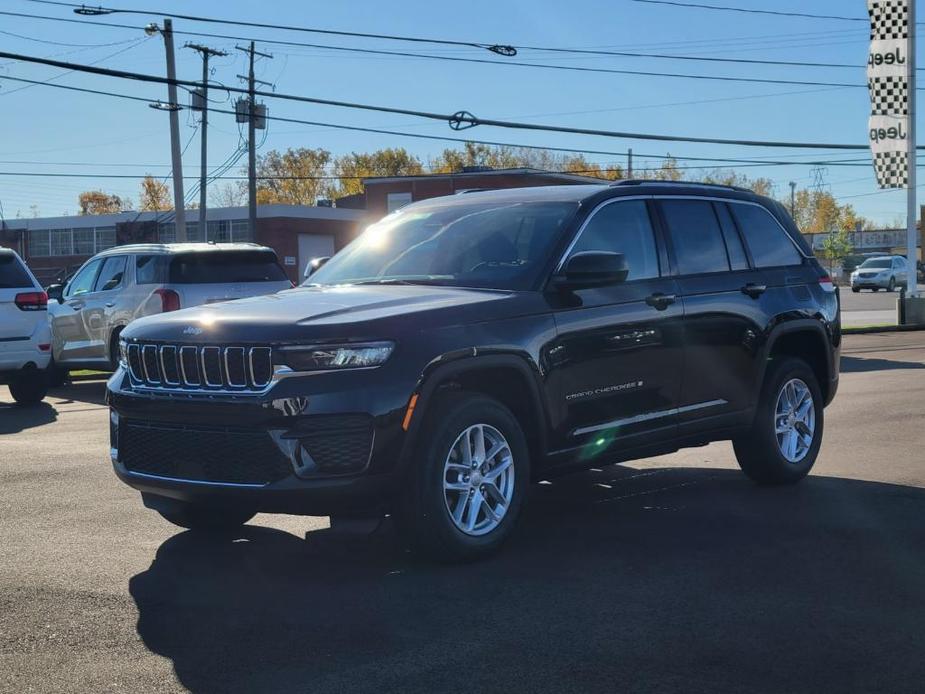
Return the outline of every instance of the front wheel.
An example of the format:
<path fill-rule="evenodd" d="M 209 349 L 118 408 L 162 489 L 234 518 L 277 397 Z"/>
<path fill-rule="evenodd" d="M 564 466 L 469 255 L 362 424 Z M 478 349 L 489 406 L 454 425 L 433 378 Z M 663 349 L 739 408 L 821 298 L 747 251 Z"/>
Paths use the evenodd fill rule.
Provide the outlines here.
<path fill-rule="evenodd" d="M 896 282 L 894 277 L 891 277 L 888 284 L 887 291 L 890 292 L 895 292 Z"/>
<path fill-rule="evenodd" d="M 495 399 L 472 393 L 455 393 L 443 397 L 424 424 L 421 442 L 396 514 L 398 528 L 411 544 L 433 558 L 446 561 L 472 560 L 496 550 L 510 535 L 520 514 L 527 491 L 530 471 L 528 448 L 521 426 L 509 409 Z"/>
<path fill-rule="evenodd" d="M 253 517 L 255 513 L 245 509 L 231 509 L 211 507 L 182 502 L 157 508 L 158 513 L 165 519 L 175 525 L 195 531 L 209 531 L 216 532 L 233 530 L 243 525 Z"/>
<path fill-rule="evenodd" d="M 858 288 L 852 287 L 851 291 L 854 293 L 860 293 L 860 288 Z"/>
<path fill-rule="evenodd" d="M 800 358 L 775 358 L 769 365 L 753 425 L 748 433 L 733 440 L 735 454 L 742 470 L 749 477 L 760 484 L 784 484 L 795 483 L 807 475 L 815 463 L 822 440 L 824 419 L 823 398 L 815 375 L 807 363 Z"/>

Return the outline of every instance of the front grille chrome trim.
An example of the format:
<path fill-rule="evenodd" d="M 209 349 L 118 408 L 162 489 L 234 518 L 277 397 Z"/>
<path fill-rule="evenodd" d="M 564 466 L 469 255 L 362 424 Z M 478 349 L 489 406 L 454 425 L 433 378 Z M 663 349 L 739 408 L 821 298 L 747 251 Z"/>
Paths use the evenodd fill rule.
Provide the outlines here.
<path fill-rule="evenodd" d="M 208 396 L 252 396 L 264 394 L 291 370 L 285 367 L 273 366 L 271 347 L 252 347 L 241 345 L 220 346 L 216 345 L 184 345 L 156 343 L 130 342 L 126 346 L 129 379 L 133 390 L 167 395 Z"/>

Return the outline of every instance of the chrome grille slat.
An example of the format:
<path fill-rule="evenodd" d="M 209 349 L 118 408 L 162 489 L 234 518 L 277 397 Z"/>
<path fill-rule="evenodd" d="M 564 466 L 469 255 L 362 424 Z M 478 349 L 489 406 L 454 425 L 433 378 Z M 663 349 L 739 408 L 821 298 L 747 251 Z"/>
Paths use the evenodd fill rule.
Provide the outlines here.
<path fill-rule="evenodd" d="M 261 347 L 202 345 L 187 345 L 129 342 L 126 347 L 129 377 L 133 387 L 159 392 L 209 395 L 222 394 L 238 395 L 259 394 L 266 391 L 273 381 L 272 348 Z"/>

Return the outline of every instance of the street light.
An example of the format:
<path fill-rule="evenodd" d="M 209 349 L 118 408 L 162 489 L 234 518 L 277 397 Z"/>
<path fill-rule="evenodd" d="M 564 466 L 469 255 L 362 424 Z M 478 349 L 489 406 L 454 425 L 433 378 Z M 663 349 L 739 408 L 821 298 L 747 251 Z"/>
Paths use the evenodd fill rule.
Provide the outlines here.
<path fill-rule="evenodd" d="M 90 7 L 82 5 L 72 11 L 76 14 L 86 16 L 94 16 L 107 15 L 113 13 L 114 10 L 100 7 Z"/>
<path fill-rule="evenodd" d="M 151 22 L 144 27 L 144 32 L 147 36 L 152 37 L 162 31 L 159 25 L 155 22 Z"/>

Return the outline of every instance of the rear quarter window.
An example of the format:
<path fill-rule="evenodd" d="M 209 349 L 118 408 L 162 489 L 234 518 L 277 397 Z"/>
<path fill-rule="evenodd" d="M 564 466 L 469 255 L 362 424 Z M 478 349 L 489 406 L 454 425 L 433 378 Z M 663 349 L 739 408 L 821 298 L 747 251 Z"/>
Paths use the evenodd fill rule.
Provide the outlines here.
<path fill-rule="evenodd" d="M 217 251 L 212 251 L 178 254 L 170 260 L 168 276 L 170 284 L 215 284 L 253 282 L 283 282 L 288 280 L 274 253 L 267 251 Z"/>
<path fill-rule="evenodd" d="M 0 254 L 0 289 L 5 289 L 33 287 L 33 281 L 17 257 L 11 254 Z"/>
<path fill-rule="evenodd" d="M 802 258 L 790 237 L 771 214 L 760 206 L 733 203 L 729 206 L 750 251 L 756 268 L 760 268 L 798 265 L 802 263 Z"/>

